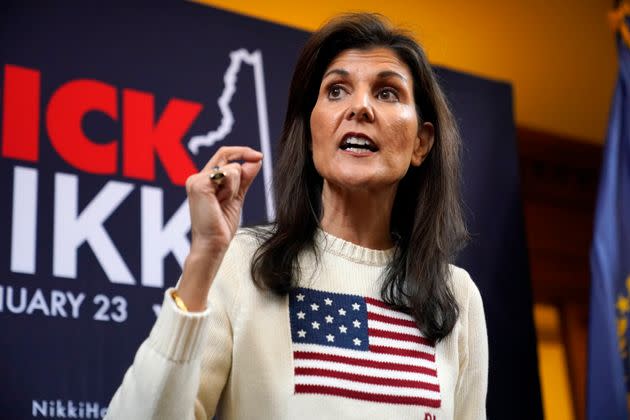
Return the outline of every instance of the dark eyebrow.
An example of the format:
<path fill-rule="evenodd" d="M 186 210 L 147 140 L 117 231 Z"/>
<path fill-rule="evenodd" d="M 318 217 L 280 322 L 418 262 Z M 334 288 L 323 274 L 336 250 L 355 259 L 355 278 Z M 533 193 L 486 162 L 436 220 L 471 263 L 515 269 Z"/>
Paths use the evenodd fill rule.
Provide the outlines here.
<path fill-rule="evenodd" d="M 322 79 L 324 79 L 330 75 L 333 74 L 337 74 L 345 77 L 349 76 L 349 72 L 345 70 L 341 69 L 333 69 L 325 73 L 325 74 Z"/>
<path fill-rule="evenodd" d="M 384 79 L 391 77 L 395 77 L 400 79 L 406 83 L 408 79 L 401 74 L 397 72 L 389 70 L 385 70 L 387 71 L 382 71 L 377 74 L 377 78 Z M 341 76 L 345 77 L 349 76 L 349 71 L 342 69 L 331 69 L 323 76 L 322 80 L 332 74 L 337 74 Z"/>
<path fill-rule="evenodd" d="M 397 72 L 393 71 L 383 71 L 378 73 L 377 77 L 380 78 L 384 78 L 395 77 L 400 79 L 405 82 L 407 82 L 407 78 L 405 77 L 401 74 Z"/>

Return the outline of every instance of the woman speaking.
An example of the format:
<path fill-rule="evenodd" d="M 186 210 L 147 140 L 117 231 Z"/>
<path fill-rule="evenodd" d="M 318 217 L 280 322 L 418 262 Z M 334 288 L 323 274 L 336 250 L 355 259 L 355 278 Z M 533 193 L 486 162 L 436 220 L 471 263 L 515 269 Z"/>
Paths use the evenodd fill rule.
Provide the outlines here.
<path fill-rule="evenodd" d="M 287 113 L 279 145 L 274 180 L 277 219 L 269 226 L 237 230 L 245 194 L 261 167 L 262 154 L 247 147 L 221 147 L 200 173 L 191 176 L 186 183 L 192 227 L 192 244 L 176 289 L 167 290 L 160 315 L 110 403 L 107 419 L 124 419 L 266 419 L 484 419 L 488 368 L 487 336 L 481 296 L 467 272 L 450 264 L 466 238 L 459 196 L 459 138 L 454 119 L 422 49 L 410 36 L 389 26 L 380 16 L 356 13 L 335 18 L 311 36 L 300 55 L 291 84 Z"/>

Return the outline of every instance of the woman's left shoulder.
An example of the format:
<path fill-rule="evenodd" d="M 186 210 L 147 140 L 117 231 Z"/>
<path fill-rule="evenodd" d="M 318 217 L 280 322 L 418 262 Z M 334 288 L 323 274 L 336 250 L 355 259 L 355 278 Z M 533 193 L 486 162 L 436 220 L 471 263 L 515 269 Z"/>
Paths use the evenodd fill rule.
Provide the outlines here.
<path fill-rule="evenodd" d="M 463 268 L 450 264 L 449 266 L 451 283 L 453 292 L 458 303 L 461 305 L 469 306 L 471 299 L 477 302 L 481 302 L 481 296 L 478 288 L 468 272 Z"/>

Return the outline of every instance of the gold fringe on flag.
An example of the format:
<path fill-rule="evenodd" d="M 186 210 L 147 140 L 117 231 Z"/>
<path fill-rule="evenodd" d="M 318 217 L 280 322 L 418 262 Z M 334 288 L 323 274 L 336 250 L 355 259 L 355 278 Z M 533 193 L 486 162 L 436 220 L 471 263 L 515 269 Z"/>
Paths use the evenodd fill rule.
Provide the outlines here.
<path fill-rule="evenodd" d="M 612 30 L 617 32 L 618 30 L 626 46 L 630 49 L 630 29 L 626 21 L 626 17 L 630 16 L 630 1 L 624 0 L 620 4 L 616 10 L 609 12 L 608 17 L 609 23 Z"/>

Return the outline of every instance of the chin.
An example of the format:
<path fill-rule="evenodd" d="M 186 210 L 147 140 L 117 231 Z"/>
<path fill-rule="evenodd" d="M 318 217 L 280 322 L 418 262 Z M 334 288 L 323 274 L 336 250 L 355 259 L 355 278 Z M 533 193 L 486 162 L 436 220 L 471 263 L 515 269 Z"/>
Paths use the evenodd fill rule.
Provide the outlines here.
<path fill-rule="evenodd" d="M 361 191 L 382 189 L 392 185 L 393 183 L 367 176 L 350 176 L 346 177 L 338 177 L 335 179 L 327 181 L 341 189 L 349 191 Z"/>

